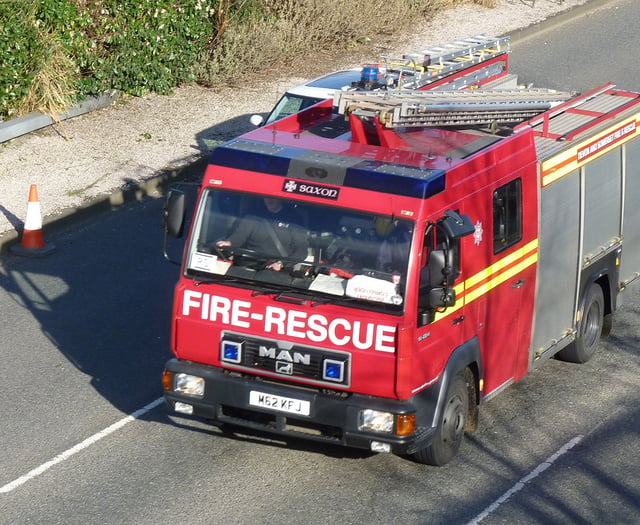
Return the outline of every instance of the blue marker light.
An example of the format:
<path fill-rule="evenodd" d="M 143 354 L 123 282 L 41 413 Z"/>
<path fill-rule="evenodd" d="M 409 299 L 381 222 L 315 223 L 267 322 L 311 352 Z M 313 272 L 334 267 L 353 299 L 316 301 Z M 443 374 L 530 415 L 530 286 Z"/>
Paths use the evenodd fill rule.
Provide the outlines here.
<path fill-rule="evenodd" d="M 241 362 L 242 354 L 242 342 L 226 341 L 223 340 L 221 347 L 221 360 L 229 362 L 237 363 Z"/>
<path fill-rule="evenodd" d="M 336 382 L 342 382 L 344 377 L 344 362 L 328 359 L 323 360 L 323 379 Z"/>

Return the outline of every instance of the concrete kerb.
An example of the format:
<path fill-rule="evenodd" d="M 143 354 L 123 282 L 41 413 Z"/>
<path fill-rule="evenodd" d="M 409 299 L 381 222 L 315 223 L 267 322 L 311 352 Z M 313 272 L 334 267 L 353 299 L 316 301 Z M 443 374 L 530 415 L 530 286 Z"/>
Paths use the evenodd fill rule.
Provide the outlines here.
<path fill-rule="evenodd" d="M 8 121 L 0 121 L 0 143 L 5 142 L 51 125 L 56 122 L 53 118 L 38 112 L 33 112 L 21 117 L 16 118 Z M 82 101 L 63 114 L 58 116 L 57 120 L 62 121 L 109 106 L 116 102 L 120 96 L 120 92 L 112 91 L 97 97 L 91 97 Z"/>
<path fill-rule="evenodd" d="M 125 204 L 141 200 L 146 197 L 161 195 L 167 187 L 182 181 L 188 180 L 197 171 L 203 173 L 208 155 L 204 155 L 192 165 L 176 171 L 163 172 L 145 181 L 137 183 L 124 189 L 118 189 L 107 196 L 102 196 L 88 201 L 79 207 L 68 208 L 56 214 L 43 218 L 43 233 L 50 233 L 96 215 L 108 212 Z M 586 3 L 559 13 L 543 21 L 509 33 L 512 43 L 520 44 L 533 35 L 562 25 L 580 16 L 585 16 L 606 6 L 616 0 L 591 0 Z M 87 103 L 81 108 L 74 108 L 65 114 L 65 118 L 70 118 L 95 109 L 101 104 L 108 105 L 115 101 L 115 94 L 109 94 L 98 102 Z M 8 247 L 20 240 L 20 232 L 14 229 L 0 234 L 0 255 L 4 253 Z M 6 131 L 12 121 L 0 124 L 4 133 L 9 135 L 12 131 Z"/>
<path fill-rule="evenodd" d="M 534 35 L 538 35 L 548 30 L 554 29 L 575 19 L 582 16 L 587 16 L 611 3 L 615 2 L 615 0 L 589 0 L 587 3 L 568 9 L 542 21 L 509 33 L 511 44 L 521 44 Z"/>

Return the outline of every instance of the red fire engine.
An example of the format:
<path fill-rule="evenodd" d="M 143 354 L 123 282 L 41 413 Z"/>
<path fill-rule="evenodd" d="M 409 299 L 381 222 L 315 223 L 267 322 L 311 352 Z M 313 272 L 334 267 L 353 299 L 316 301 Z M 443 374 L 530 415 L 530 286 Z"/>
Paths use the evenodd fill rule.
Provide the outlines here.
<path fill-rule="evenodd" d="M 175 294 L 171 343 L 175 358 L 167 362 L 164 377 L 165 398 L 172 411 L 206 418 L 219 425 L 230 424 L 271 433 L 410 456 L 416 461 L 442 466 L 458 451 L 465 431 L 476 429 L 479 406 L 554 355 L 574 363 L 588 360 L 609 328 L 621 291 L 640 274 L 640 145 L 637 129 L 640 112 L 640 95 L 607 85 L 580 96 L 536 89 L 453 91 L 346 92 L 305 111 L 243 135 L 215 149 L 202 182 Z M 184 195 L 172 190 L 167 199 L 165 218 L 168 233 L 178 235 L 183 225 Z"/>

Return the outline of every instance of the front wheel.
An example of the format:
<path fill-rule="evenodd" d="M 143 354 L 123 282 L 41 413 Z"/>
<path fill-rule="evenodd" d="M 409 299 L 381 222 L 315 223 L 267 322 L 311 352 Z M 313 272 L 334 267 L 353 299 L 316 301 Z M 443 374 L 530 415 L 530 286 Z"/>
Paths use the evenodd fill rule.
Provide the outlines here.
<path fill-rule="evenodd" d="M 457 453 L 462 443 L 469 411 L 469 396 L 467 382 L 463 372 L 459 372 L 454 377 L 448 389 L 440 420 L 433 440 L 430 445 L 413 453 L 411 457 L 417 462 L 436 466 L 441 466 L 449 462 Z"/>
<path fill-rule="evenodd" d="M 584 363 L 591 359 L 595 353 L 605 326 L 604 303 L 604 298 L 601 286 L 594 284 L 589 288 L 584 305 L 583 315 L 578 327 L 578 332 L 575 341 L 565 348 L 560 351 L 557 355 L 559 359 L 569 362 L 578 363 Z"/>

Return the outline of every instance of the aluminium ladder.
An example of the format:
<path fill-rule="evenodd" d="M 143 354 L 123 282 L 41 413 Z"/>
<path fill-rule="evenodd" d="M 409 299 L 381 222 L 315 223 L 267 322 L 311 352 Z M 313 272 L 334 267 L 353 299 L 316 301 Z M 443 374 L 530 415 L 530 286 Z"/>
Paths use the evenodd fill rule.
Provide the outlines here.
<path fill-rule="evenodd" d="M 452 126 L 520 123 L 572 98 L 571 93 L 545 89 L 515 89 L 511 90 L 435 91 L 342 92 L 337 92 L 334 97 L 334 106 L 338 106 L 338 113 L 346 116 L 351 114 L 361 117 L 377 117 L 382 125 L 388 128 L 426 126 Z"/>
<path fill-rule="evenodd" d="M 396 58 L 381 56 L 381 62 L 385 63 L 386 70 L 400 75 L 399 87 L 407 87 L 413 89 L 418 89 L 454 72 L 462 70 L 509 52 L 509 36 L 494 38 L 481 34 L 406 54 L 401 58 Z M 497 73 L 492 71 L 487 72 L 487 76 Z"/>

